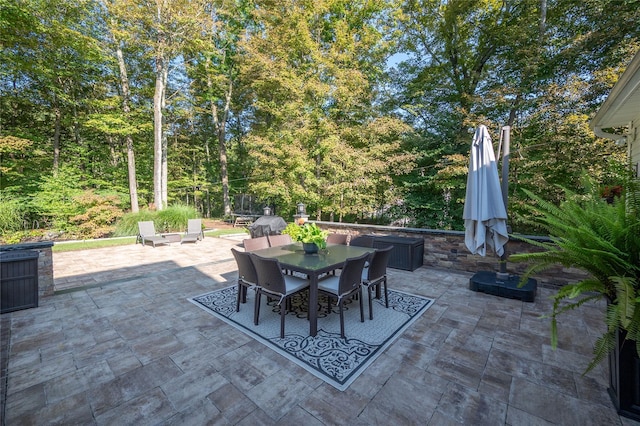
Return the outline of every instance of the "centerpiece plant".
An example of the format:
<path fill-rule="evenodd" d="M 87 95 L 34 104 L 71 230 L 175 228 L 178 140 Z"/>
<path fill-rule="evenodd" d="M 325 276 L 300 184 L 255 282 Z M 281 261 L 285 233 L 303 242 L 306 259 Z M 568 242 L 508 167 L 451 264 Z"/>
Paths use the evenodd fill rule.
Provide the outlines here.
<path fill-rule="evenodd" d="M 326 248 L 326 241 L 328 234 L 328 232 L 321 229 L 314 223 L 307 222 L 302 225 L 298 225 L 294 223 L 290 223 L 281 233 L 290 235 L 293 241 L 297 241 L 306 244 L 315 244 L 318 248 L 322 249 Z"/>
<path fill-rule="evenodd" d="M 548 232 L 552 242 L 542 242 L 525 239 L 528 243 L 542 248 L 542 252 L 514 254 L 508 259 L 512 261 L 528 262 L 528 267 L 522 278 L 523 282 L 536 273 L 558 264 L 579 269 L 588 273 L 588 277 L 581 281 L 563 286 L 553 297 L 553 308 L 551 314 L 551 341 L 553 348 L 557 348 L 559 315 L 594 300 L 605 299 L 607 303 L 607 311 L 604 320 L 607 326 L 606 332 L 595 342 L 594 357 L 584 373 L 591 370 L 616 349 L 616 341 L 621 339 L 635 346 L 640 354 L 640 188 L 636 181 L 629 179 L 620 195 L 611 202 L 601 198 L 598 189 L 590 189 L 587 194 L 579 195 L 563 188 L 566 200 L 557 205 L 546 201 L 526 190 L 533 202 L 526 207 L 532 215 L 529 222 L 540 226 Z M 585 181 L 586 188 L 595 188 L 591 182 Z"/>

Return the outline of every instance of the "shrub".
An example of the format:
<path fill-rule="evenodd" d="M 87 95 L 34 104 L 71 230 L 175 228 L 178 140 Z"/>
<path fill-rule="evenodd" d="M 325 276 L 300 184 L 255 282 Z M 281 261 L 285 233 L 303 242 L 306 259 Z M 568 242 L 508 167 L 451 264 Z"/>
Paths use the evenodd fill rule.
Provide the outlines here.
<path fill-rule="evenodd" d="M 82 213 L 75 215 L 69 219 L 72 231 L 82 238 L 99 238 L 107 236 L 113 232 L 115 223 L 124 213 L 120 206 L 122 203 L 122 198 L 117 195 L 101 195 L 97 194 L 92 191 L 86 191 L 81 194 L 74 197 L 73 201 L 77 204 Z"/>
<path fill-rule="evenodd" d="M 199 217 L 198 211 L 193 207 L 180 204 L 176 204 L 157 212 L 157 221 L 154 221 L 158 232 L 179 232 L 186 231 L 187 227 L 188 219 L 196 218 Z"/>
<path fill-rule="evenodd" d="M 7 197 L 0 194 L 0 232 L 4 235 L 10 232 L 22 231 L 24 228 L 24 221 L 26 217 L 27 210 L 26 210 L 24 201 L 19 199 Z"/>
<path fill-rule="evenodd" d="M 181 232 L 186 230 L 188 219 L 199 218 L 197 210 L 193 207 L 182 205 L 173 205 L 161 211 L 142 210 L 137 213 L 128 213 L 121 217 L 117 223 L 114 233 L 115 236 L 129 236 L 138 234 L 138 222 L 143 221 L 153 221 L 157 232 Z"/>
<path fill-rule="evenodd" d="M 107 236 L 113 231 L 115 222 L 123 214 L 125 196 L 121 194 L 108 193 L 108 194 L 99 193 L 91 189 L 82 190 L 83 180 L 77 171 L 67 167 L 62 167 L 56 176 L 52 175 L 43 177 L 39 185 L 39 190 L 32 198 L 30 206 L 33 210 L 50 228 L 52 235 L 64 234 L 65 238 L 97 238 Z"/>
<path fill-rule="evenodd" d="M 117 221 L 113 236 L 130 236 L 138 234 L 138 222 L 143 221 L 154 221 L 157 215 L 156 212 L 145 209 L 135 213 L 126 213 Z"/>
<path fill-rule="evenodd" d="M 82 193 L 81 184 L 81 177 L 76 171 L 68 167 L 61 167 L 57 175 L 53 175 L 43 176 L 39 185 L 39 189 L 31 201 L 31 205 L 34 209 L 46 222 L 50 222 L 55 230 L 64 231 L 72 231 L 73 226 L 69 222 L 70 217 L 83 213 L 78 204 L 74 202 L 74 198 Z"/>

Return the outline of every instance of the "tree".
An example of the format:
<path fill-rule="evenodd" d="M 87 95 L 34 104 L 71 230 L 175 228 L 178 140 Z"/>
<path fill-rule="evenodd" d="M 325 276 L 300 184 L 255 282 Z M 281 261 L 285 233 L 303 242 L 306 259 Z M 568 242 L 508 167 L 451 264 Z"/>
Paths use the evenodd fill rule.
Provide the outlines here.
<path fill-rule="evenodd" d="M 608 9 L 610 2 L 596 1 L 578 3 L 568 0 L 547 5 L 546 0 L 531 0 L 507 3 L 491 1 L 408 1 L 403 2 L 399 23 L 403 34 L 399 45 L 408 58 L 399 64 L 393 75 L 397 85 L 389 109 L 398 108 L 403 116 L 422 135 L 409 146 L 423 153 L 418 172 L 402 182 L 410 187 L 407 208 L 418 225 L 461 229 L 466 165 L 471 135 L 467 130 L 481 123 L 488 126 L 497 142 L 500 127 L 506 124 L 513 125 L 512 152 L 522 152 L 549 129 L 573 127 L 578 116 L 585 131 L 589 114 L 595 106 L 588 101 L 595 93 L 573 91 L 577 81 L 584 82 L 583 91 L 597 90 L 594 72 L 607 61 L 620 62 L 619 49 L 630 42 L 621 34 L 630 34 L 637 39 L 638 29 L 637 10 L 628 2 L 620 2 Z M 556 100 L 562 103 L 570 99 L 561 95 L 549 103 L 549 92 L 571 92 L 572 106 L 580 110 L 563 109 L 563 115 L 555 115 L 555 121 L 539 119 L 554 109 Z M 539 188 L 540 179 L 528 181 L 530 175 L 509 173 L 518 177 L 518 184 L 510 187 L 510 202 L 518 203 L 520 187 Z M 593 139 L 586 131 L 564 133 L 563 144 L 577 147 Z M 603 35 L 615 16 L 622 16 L 622 30 L 615 29 L 611 35 Z M 569 187 L 576 184 L 581 171 L 573 169 L 561 182 Z M 550 151 L 557 164 L 568 163 L 563 153 Z M 592 155 L 580 164 L 589 168 L 599 161 Z M 519 155 L 511 165 L 516 172 L 522 171 Z"/>
<path fill-rule="evenodd" d="M 529 16 L 522 1 L 516 7 L 493 1 L 409 1 L 403 2 L 398 21 L 402 36 L 399 41 L 400 49 L 409 56 L 391 73 L 397 87 L 389 109 L 395 110 L 422 135 L 419 139 L 413 139 L 407 148 L 422 152 L 420 168 L 401 182 L 409 188 L 405 214 L 415 218 L 414 225 L 450 229 L 461 222 L 462 210 L 458 201 L 464 197 L 465 157 L 472 139 L 468 129 L 486 120 L 483 104 L 491 101 L 481 95 L 492 69 L 498 62 L 496 58 L 515 31 L 522 32 L 527 23 L 519 18 Z"/>
<path fill-rule="evenodd" d="M 187 49 L 187 69 L 192 80 L 192 97 L 199 107 L 208 112 L 217 144 L 219 171 L 219 178 L 222 188 L 223 214 L 228 217 L 231 213 L 231 209 L 227 145 L 229 141 L 228 127 L 233 113 L 233 102 L 240 102 L 241 96 L 236 94 L 239 90 L 239 71 L 241 54 L 239 44 L 242 34 L 251 30 L 250 12 L 252 7 L 252 1 L 241 0 L 222 2 L 209 12 L 210 20 L 203 25 L 202 38 L 192 41 Z M 209 144 L 205 143 L 207 163 L 211 164 Z"/>
<path fill-rule="evenodd" d="M 486 123 L 496 142 L 500 126 L 512 123 L 509 211 L 518 214 L 525 199 L 520 189 L 538 189 L 555 202 L 555 184 L 573 188 L 582 169 L 615 186 L 623 168 L 623 149 L 593 136 L 586 124 L 639 46 L 640 9 L 636 0 L 617 1 L 525 0 L 521 2 L 408 0 L 323 0 L 319 1 L 265 0 L 158 0 L 0 1 L 0 138 L 2 195 L 34 197 L 51 187 L 37 184 L 63 167 L 76 171 L 82 191 L 129 193 L 133 210 L 137 199 L 161 208 L 176 200 L 200 204 L 205 191 L 214 195 L 214 210 L 228 215 L 233 194 L 249 191 L 286 214 L 302 201 L 317 218 L 358 221 L 390 216 L 395 219 L 411 219 L 414 226 L 461 229 L 461 214 L 472 126 Z M 402 60 L 392 72 L 385 72 L 389 56 Z"/>
<path fill-rule="evenodd" d="M 109 20 L 109 26 L 112 36 L 113 44 L 118 65 L 119 77 L 122 100 L 122 109 L 126 120 L 129 121 L 131 110 L 130 106 L 131 100 L 130 88 L 128 75 L 122 47 L 122 42 L 118 36 L 118 24 L 114 17 Z M 130 202 L 131 206 L 131 211 L 135 213 L 139 211 L 137 184 L 135 161 L 135 156 L 133 138 L 131 133 L 127 132 L 124 136 L 126 143 L 128 174 Z"/>
<path fill-rule="evenodd" d="M 159 0 L 153 3 L 139 0 L 121 0 L 118 5 L 113 11 L 121 22 L 126 22 L 126 29 L 137 35 L 130 40 L 136 40 L 142 48 L 149 45 L 150 49 L 149 55 L 152 59 L 154 74 L 153 113 L 154 157 L 153 170 L 154 205 L 158 209 L 163 209 L 168 202 L 167 187 L 168 172 L 167 165 L 167 140 L 164 128 L 165 124 L 164 115 L 167 99 L 167 86 L 172 62 L 180 58 L 185 45 L 190 39 L 199 35 L 201 22 L 205 14 L 205 2 L 201 1 L 179 0 L 172 1 L 166 0 Z"/>
<path fill-rule="evenodd" d="M 303 202 L 315 210 L 318 219 L 326 212 L 337 214 L 371 212 L 380 207 L 379 194 L 384 193 L 388 202 L 398 196 L 397 190 L 385 179 L 383 170 L 401 174 L 412 167 L 413 156 L 399 153 L 399 141 L 408 131 L 400 122 L 377 114 L 375 107 L 376 77 L 380 75 L 387 47 L 382 36 L 384 13 L 389 5 L 384 2 L 328 0 L 317 2 L 270 2 L 270 8 L 257 7 L 255 20 L 262 32 L 247 39 L 243 46 L 248 56 L 243 68 L 244 78 L 252 83 L 256 101 L 252 130 L 247 138 L 254 164 L 251 185 L 252 192 L 260 194 L 265 200 L 288 206 Z"/>
<path fill-rule="evenodd" d="M 70 132 L 73 143 L 67 146 L 69 159 L 83 153 L 85 144 L 82 138 L 82 123 L 86 109 L 86 100 L 96 96 L 94 83 L 102 78 L 100 49 L 94 37 L 100 30 L 100 24 L 93 19 L 91 11 L 95 4 L 90 0 L 83 0 L 72 4 L 64 1 L 34 2 L 7 5 L 8 20 L 2 20 L 2 37 L 4 46 L 2 88 L 3 93 L 14 92 L 17 97 L 36 96 L 40 100 L 27 109 L 39 116 L 37 121 L 47 120 L 50 124 L 46 133 L 50 143 L 51 166 L 54 174 L 59 170 L 64 150 L 61 142 L 65 132 Z M 7 122 L 16 124 L 23 117 L 13 117 Z M 22 110 L 9 110 L 8 114 L 22 114 Z M 26 119 L 26 126 L 33 126 L 33 120 Z M 21 131 L 15 127 L 16 132 L 18 137 Z"/>

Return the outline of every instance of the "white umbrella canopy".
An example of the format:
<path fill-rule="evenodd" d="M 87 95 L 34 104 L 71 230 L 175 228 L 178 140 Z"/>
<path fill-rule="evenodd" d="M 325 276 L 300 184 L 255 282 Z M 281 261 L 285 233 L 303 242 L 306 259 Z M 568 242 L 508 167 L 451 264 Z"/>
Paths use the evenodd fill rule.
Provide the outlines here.
<path fill-rule="evenodd" d="M 471 253 L 485 256 L 487 247 L 493 249 L 498 256 L 502 256 L 504 252 L 504 246 L 508 240 L 506 207 L 503 200 L 495 157 L 491 139 L 487 129 L 484 125 L 480 125 L 475 132 L 471 146 L 469 170 L 463 216 L 465 227 L 465 244 Z"/>

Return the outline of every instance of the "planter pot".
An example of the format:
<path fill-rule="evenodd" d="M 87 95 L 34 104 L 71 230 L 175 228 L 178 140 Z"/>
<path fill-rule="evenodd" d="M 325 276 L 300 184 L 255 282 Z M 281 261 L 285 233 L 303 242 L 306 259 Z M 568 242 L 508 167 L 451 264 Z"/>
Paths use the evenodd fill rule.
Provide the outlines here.
<path fill-rule="evenodd" d="M 303 248 L 306 254 L 313 254 L 318 252 L 318 246 L 314 243 L 303 243 Z"/>
<path fill-rule="evenodd" d="M 616 337 L 616 343 L 614 351 L 609 354 L 610 385 L 608 390 L 619 415 L 640 421 L 640 359 L 637 354 L 635 342 L 631 341 L 624 341 L 625 333 L 619 331 Z"/>

